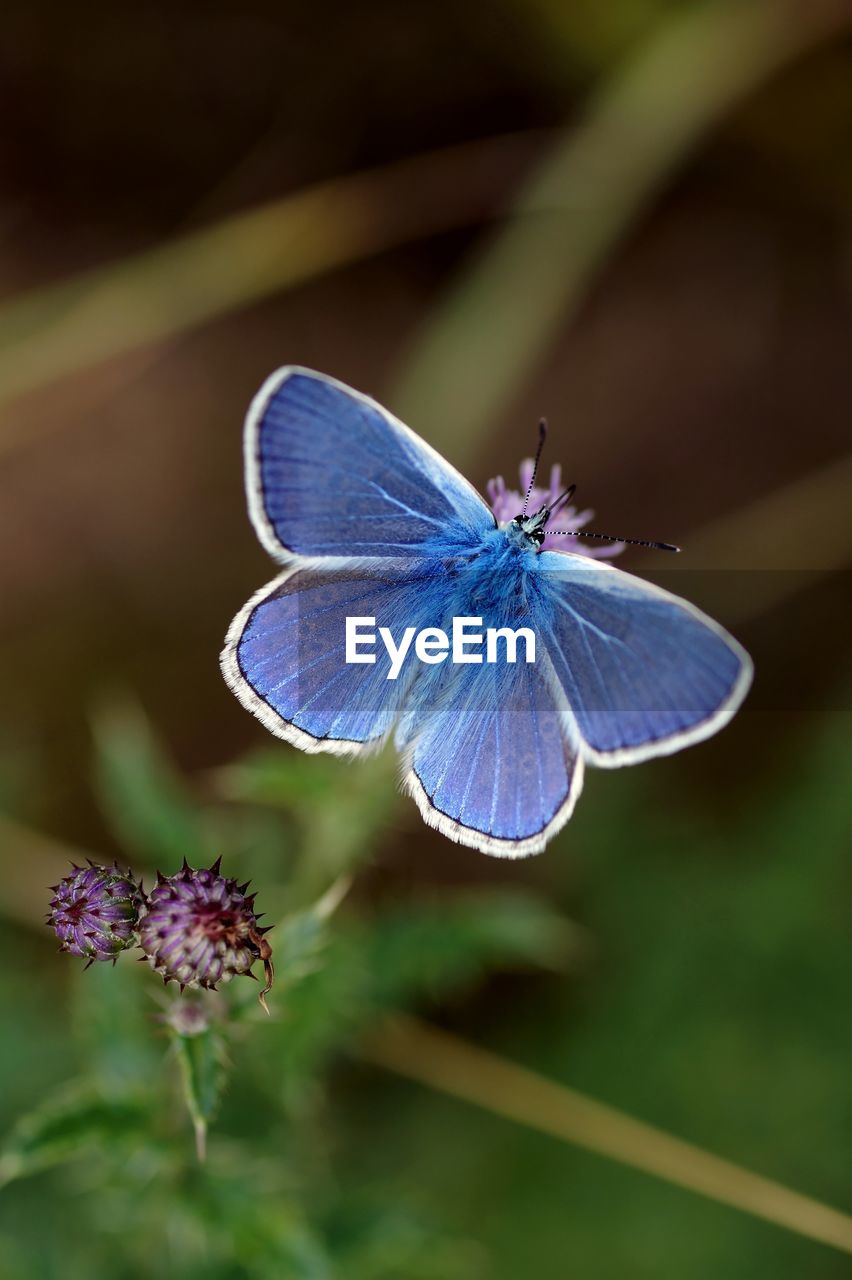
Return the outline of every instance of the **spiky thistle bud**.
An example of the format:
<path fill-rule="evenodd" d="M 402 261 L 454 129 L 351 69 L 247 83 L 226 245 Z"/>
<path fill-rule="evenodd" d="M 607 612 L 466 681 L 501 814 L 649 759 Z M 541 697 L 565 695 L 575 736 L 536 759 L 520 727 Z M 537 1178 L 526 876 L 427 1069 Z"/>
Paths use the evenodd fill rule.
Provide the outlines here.
<path fill-rule="evenodd" d="M 99 866 L 90 861 L 88 867 L 79 867 L 74 864 L 72 873 L 55 886 L 46 923 L 54 930 L 61 943 L 61 950 L 87 959 L 89 964 L 95 961 L 115 960 L 119 953 L 135 943 L 135 932 L 144 899 L 141 887 L 130 873 L 121 871 L 117 864 L 111 868 Z"/>
<path fill-rule="evenodd" d="M 263 961 L 266 983 L 259 1000 L 266 1009 L 265 995 L 271 988 L 273 977 L 270 946 L 264 936 L 268 929 L 259 927 L 254 908 L 255 894 L 247 895 L 248 881 L 239 887 L 234 879 L 227 879 L 219 873 L 220 858 L 208 869 L 192 869 L 186 862 L 178 874 L 168 878 L 158 873 L 157 882 L 148 897 L 145 912 L 139 926 L 139 940 L 149 962 L 165 983 L 174 980 L 182 987 L 200 987 L 211 989 L 237 975 L 255 976 L 250 971 L 257 960 Z"/>

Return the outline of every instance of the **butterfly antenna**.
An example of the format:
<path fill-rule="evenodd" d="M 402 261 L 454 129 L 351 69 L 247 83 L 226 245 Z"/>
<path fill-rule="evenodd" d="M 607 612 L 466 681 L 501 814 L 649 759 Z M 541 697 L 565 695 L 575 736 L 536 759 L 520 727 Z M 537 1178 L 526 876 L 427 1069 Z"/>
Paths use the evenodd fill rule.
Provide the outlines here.
<path fill-rule="evenodd" d="M 547 530 L 547 534 L 595 539 L 615 543 L 622 543 L 626 545 L 634 545 L 657 550 L 678 553 L 682 549 L 675 545 L 664 542 L 632 538 L 626 538 L 583 530 L 575 531 Z"/>
<path fill-rule="evenodd" d="M 550 509 L 551 516 L 557 513 L 560 508 L 570 502 L 576 490 L 576 484 L 572 484 L 560 495 L 555 500 Z"/>
<path fill-rule="evenodd" d="M 527 511 L 527 507 L 532 490 L 534 486 L 540 459 L 547 433 L 547 419 L 541 418 L 539 424 L 539 441 L 535 456 L 532 474 L 525 497 L 522 514 L 526 517 Z"/>

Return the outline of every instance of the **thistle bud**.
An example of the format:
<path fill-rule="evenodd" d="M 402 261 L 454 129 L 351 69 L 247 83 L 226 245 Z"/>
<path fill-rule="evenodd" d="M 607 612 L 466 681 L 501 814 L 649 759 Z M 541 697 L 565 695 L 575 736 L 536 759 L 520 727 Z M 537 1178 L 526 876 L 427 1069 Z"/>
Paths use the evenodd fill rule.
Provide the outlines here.
<path fill-rule="evenodd" d="M 268 929 L 259 927 L 254 908 L 254 894 L 247 895 L 248 882 L 240 886 L 219 874 L 220 858 L 208 869 L 193 869 L 185 862 L 182 870 L 174 876 L 165 877 L 158 873 L 157 883 L 149 895 L 139 930 L 140 944 L 154 970 L 162 976 L 164 983 L 175 980 L 180 986 L 212 989 L 236 975 L 254 976 L 250 970 L 257 960 L 263 961 L 266 983 L 259 1000 L 266 1009 L 265 996 L 272 984 L 271 948 L 264 936 Z"/>
<path fill-rule="evenodd" d="M 61 950 L 87 959 L 90 965 L 95 961 L 116 960 L 117 956 L 135 942 L 135 932 L 144 899 L 141 887 L 130 873 L 122 872 L 118 866 L 107 868 L 90 863 L 86 868 L 74 866 L 72 873 L 55 886 L 47 921 L 61 941 Z"/>

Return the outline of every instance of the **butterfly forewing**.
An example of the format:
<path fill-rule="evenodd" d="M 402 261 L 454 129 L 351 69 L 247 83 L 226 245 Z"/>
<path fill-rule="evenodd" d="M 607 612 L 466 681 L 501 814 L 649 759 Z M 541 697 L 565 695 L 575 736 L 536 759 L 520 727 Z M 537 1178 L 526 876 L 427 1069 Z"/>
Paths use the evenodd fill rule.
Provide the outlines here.
<path fill-rule="evenodd" d="M 456 470 L 377 403 L 326 377 L 290 366 L 273 375 L 256 396 L 247 418 L 245 440 L 246 480 L 251 515 L 262 542 L 275 557 L 418 558 L 426 541 L 475 542 L 484 530 L 495 527 L 493 516 L 481 497 Z"/>

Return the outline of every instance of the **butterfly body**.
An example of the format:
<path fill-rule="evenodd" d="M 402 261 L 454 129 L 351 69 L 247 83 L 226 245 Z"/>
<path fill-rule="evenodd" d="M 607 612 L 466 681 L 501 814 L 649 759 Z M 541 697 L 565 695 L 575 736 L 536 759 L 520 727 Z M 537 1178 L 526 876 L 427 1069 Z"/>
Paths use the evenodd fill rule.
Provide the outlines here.
<path fill-rule="evenodd" d="M 246 478 L 250 512 L 263 544 L 285 569 L 251 599 L 232 624 L 222 657 L 223 674 L 236 695 L 272 732 L 304 750 L 359 755 L 392 738 L 404 757 L 405 783 L 427 822 L 451 838 L 493 854 L 510 857 L 538 852 L 570 816 L 588 763 L 608 768 L 670 753 L 709 736 L 730 719 L 747 692 L 752 666 L 738 642 L 689 604 L 598 559 L 542 548 L 550 510 L 521 513 L 499 525 L 479 494 L 432 449 L 373 401 L 322 375 L 291 367 L 269 378 L 252 405 L 245 428 Z M 347 619 L 363 619 L 398 646 L 407 635 L 408 646 L 393 675 L 390 647 L 350 656 L 346 646 Z M 459 625 L 497 638 L 455 645 Z M 524 631 L 533 635 L 533 646 L 511 640 Z"/>

